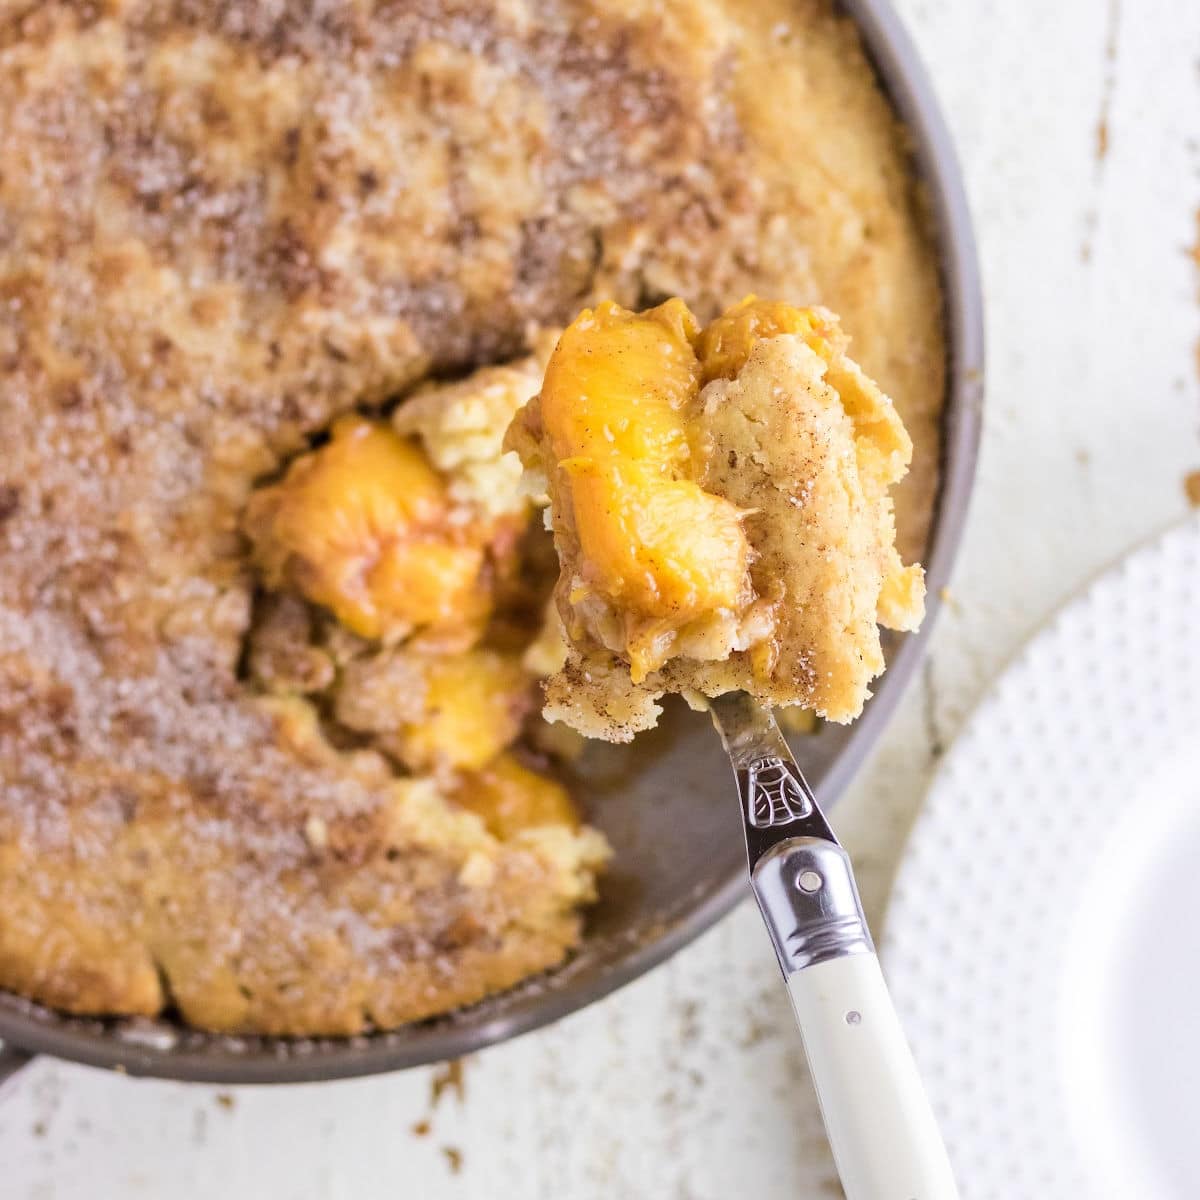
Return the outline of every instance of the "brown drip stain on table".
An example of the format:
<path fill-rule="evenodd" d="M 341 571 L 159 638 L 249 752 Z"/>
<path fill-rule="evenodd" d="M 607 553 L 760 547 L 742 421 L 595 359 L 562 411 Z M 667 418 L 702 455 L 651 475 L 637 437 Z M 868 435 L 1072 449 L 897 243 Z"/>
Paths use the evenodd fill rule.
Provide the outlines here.
<path fill-rule="evenodd" d="M 453 1059 L 436 1068 L 431 1078 L 430 1105 L 431 1110 L 437 1107 L 445 1093 L 453 1092 L 461 1105 L 465 1099 L 465 1089 L 463 1063 L 463 1059 Z"/>
<path fill-rule="evenodd" d="M 1189 503 L 1193 508 L 1200 508 L 1200 468 L 1188 473 L 1183 480 L 1183 489 Z"/>
<path fill-rule="evenodd" d="M 409 1129 L 414 1137 L 425 1138 L 433 1131 L 433 1115 L 444 1095 L 452 1092 L 460 1105 L 465 1101 L 464 1059 L 451 1059 L 433 1069 L 430 1079 L 429 1109 L 426 1116 L 413 1123 Z M 461 1164 L 462 1153 L 454 1147 L 442 1147 L 442 1151 L 447 1157 L 453 1171 L 457 1173 Z"/>

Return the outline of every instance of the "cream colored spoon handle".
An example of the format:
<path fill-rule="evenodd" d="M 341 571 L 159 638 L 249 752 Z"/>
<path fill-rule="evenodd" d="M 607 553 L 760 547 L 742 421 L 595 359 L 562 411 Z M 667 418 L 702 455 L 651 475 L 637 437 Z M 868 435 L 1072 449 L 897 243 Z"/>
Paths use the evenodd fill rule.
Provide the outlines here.
<path fill-rule="evenodd" d="M 827 1132 L 847 1200 L 957 1200 L 958 1194 L 940 1132 L 874 953 L 857 953 L 813 964 L 791 974 L 787 981 Z"/>

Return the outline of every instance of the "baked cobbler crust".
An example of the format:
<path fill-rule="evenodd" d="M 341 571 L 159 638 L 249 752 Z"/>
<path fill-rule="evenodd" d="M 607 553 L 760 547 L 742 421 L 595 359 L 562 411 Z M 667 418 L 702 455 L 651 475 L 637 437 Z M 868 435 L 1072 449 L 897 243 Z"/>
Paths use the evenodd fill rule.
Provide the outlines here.
<path fill-rule="evenodd" d="M 375 746 L 341 734 L 315 700 L 344 667 L 340 640 L 280 641 L 253 666 L 251 634 L 266 613 L 244 523 L 248 502 L 349 413 L 385 420 L 384 407 L 432 376 L 451 379 L 524 353 L 532 326 L 555 327 L 604 296 L 631 306 L 681 293 L 704 318 L 748 291 L 826 302 L 840 312 L 864 366 L 892 394 L 918 445 L 918 464 L 899 510 L 905 544 L 920 546 L 934 489 L 943 354 L 935 268 L 914 203 L 901 136 L 848 23 L 809 0 L 496 3 L 209 4 L 186 0 L 6 5 L 0 23 L 0 787 L 0 984 L 73 1012 L 150 1014 L 171 1006 L 196 1026 L 276 1033 L 347 1033 L 444 1012 L 555 963 L 576 943 L 603 849 L 548 802 L 526 806 L 541 824 L 521 831 L 455 800 L 456 775 L 413 774 Z M 476 485 L 429 454 L 454 491 Z M 514 776 L 490 787 L 510 812 Z M 288 695 L 267 685 L 293 672 Z"/>

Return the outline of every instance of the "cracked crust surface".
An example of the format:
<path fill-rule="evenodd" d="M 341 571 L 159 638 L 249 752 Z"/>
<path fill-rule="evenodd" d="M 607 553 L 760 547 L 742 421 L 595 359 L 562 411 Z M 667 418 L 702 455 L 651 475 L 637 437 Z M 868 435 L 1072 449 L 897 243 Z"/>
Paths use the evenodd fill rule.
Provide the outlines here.
<path fill-rule="evenodd" d="M 849 27 L 820 2 L 521 3 L 200 3 L 190 0 L 9 4 L 0 17 L 0 422 L 0 885 L 0 984 L 74 1011 L 152 1013 L 171 1002 L 199 1026 L 284 1033 L 342 1032 L 403 1022 L 466 1003 L 559 960 L 576 941 L 596 850 L 582 852 L 564 829 L 500 841 L 421 780 L 400 778 L 375 756 L 333 749 L 294 709 L 255 694 L 238 673 L 254 588 L 238 523 L 251 490 L 343 412 L 402 392 L 427 376 L 508 358 L 525 342 L 527 325 L 561 323 L 590 298 L 686 293 L 704 315 L 749 290 L 824 300 L 841 311 L 864 363 L 896 398 L 925 458 L 901 513 L 905 535 L 920 543 L 934 486 L 942 349 L 935 271 L 914 205 L 899 133 Z"/>

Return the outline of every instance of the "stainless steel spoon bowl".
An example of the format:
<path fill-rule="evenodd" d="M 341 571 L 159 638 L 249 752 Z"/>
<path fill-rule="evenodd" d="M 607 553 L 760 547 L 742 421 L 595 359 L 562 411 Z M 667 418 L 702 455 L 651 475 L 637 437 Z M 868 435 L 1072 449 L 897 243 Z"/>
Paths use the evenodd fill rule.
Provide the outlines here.
<path fill-rule="evenodd" d="M 47 1054 L 140 1075 L 230 1083 L 310 1081 L 364 1075 L 456 1057 L 531 1030 L 585 1006 L 637 977 L 691 941 L 746 895 L 744 853 L 736 808 L 730 804 L 726 759 L 704 716 L 672 708 L 659 731 L 640 737 L 633 751 L 598 746 L 588 752 L 580 773 L 580 792 L 594 822 L 606 832 L 617 851 L 599 903 L 590 913 L 583 947 L 563 968 L 467 1010 L 386 1034 L 343 1040 L 235 1039 L 199 1034 L 164 1021 L 140 1024 L 67 1018 L 11 995 L 0 995 L 0 1076 L 20 1066 L 27 1052 Z M 911 131 L 917 168 L 925 183 L 941 262 L 948 326 L 948 394 L 944 416 L 942 485 L 925 562 L 931 599 L 923 631 L 891 642 L 889 666 L 862 718 L 852 727 L 825 727 L 803 744 L 804 772 L 825 807 L 841 792 L 885 724 L 921 659 L 959 541 L 975 471 L 982 402 L 983 331 L 979 276 L 970 218 L 951 141 L 915 50 L 886 0 L 844 0 L 843 8 L 857 23 L 884 87 Z"/>

